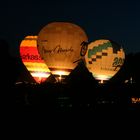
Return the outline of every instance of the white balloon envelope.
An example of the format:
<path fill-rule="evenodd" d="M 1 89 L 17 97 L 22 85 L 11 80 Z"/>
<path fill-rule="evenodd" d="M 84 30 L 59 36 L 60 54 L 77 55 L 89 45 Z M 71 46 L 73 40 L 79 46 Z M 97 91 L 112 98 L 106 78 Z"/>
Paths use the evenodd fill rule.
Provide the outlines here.
<path fill-rule="evenodd" d="M 95 79 L 103 81 L 104 80 L 108 80 L 114 76 L 120 69 L 124 62 L 125 56 L 125 54 L 123 48 L 119 45 L 116 42 L 104 39 L 100 39 L 92 42 L 88 45 L 88 49 L 86 55 L 85 54 L 85 59 L 86 65 L 88 69 L 92 74 Z"/>
<path fill-rule="evenodd" d="M 37 43 L 38 45 L 38 50 L 42 58 L 46 63 L 50 70 L 53 75 L 69 75 L 70 73 L 77 65 L 76 61 L 82 59 L 85 54 L 87 48 L 82 44 L 85 44 L 83 43 L 88 41 L 88 38 L 86 34 L 82 28 L 72 23 L 66 22 L 53 22 L 46 25 L 46 26 L 42 28 L 38 35 Z"/>

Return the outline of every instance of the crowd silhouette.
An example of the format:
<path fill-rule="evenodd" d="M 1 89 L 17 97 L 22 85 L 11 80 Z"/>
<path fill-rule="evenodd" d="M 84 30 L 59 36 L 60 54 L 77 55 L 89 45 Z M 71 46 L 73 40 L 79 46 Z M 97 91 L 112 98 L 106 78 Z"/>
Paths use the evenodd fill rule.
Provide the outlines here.
<path fill-rule="evenodd" d="M 134 97 L 140 98 L 140 69 L 139 67 L 140 53 L 130 54 L 126 54 L 126 56 L 124 64 L 118 73 L 110 80 L 103 84 L 99 84 L 88 70 L 82 61 L 78 64 L 76 68 L 71 72 L 69 76 L 66 77 L 64 81 L 56 82 L 52 74 L 44 83 L 39 84 L 35 83 L 34 79 L 31 76 L 22 62 L 19 56 L 14 57 L 10 55 L 9 50 L 9 45 L 7 41 L 0 39 L 1 56 L 0 54 L 1 60 L 1 90 L 3 94 L 1 96 L 1 101 L 3 106 L 3 110 L 8 111 L 41 111 L 45 112 L 49 111 L 54 112 L 85 112 L 108 111 L 124 111 L 139 110 L 139 103 L 133 104 L 131 100 L 133 96 Z"/>

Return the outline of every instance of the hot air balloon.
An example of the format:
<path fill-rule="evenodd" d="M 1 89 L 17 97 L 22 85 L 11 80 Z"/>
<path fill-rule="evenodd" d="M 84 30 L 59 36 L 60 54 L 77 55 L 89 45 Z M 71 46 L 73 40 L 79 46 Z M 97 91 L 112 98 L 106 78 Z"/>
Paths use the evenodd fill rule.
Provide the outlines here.
<path fill-rule="evenodd" d="M 37 83 L 41 83 L 45 81 L 46 81 L 46 80 L 50 75 L 50 71 L 44 61 L 45 60 L 42 60 L 38 52 L 37 47 L 37 36 L 27 36 L 21 41 L 20 48 L 20 55 L 23 63 L 34 79 Z"/>
<path fill-rule="evenodd" d="M 81 60 L 85 54 L 87 50 L 87 44 L 88 38 L 86 34 L 82 28 L 75 24 L 67 22 L 52 22 L 43 27 L 40 31 L 38 35 L 37 43 L 38 45 L 38 50 L 43 60 L 45 61 L 51 72 L 55 77 L 60 76 L 64 77 L 70 74 L 70 73 L 77 65 L 78 60 Z"/>
<path fill-rule="evenodd" d="M 125 56 L 125 54 L 123 48 L 117 43 L 113 41 L 105 39 L 101 39 L 94 41 L 90 43 L 89 43 L 87 52 L 85 56 L 85 59 L 86 65 L 88 69 L 92 74 L 95 79 L 102 83 L 105 81 L 106 81 L 113 77 L 120 69 L 124 62 Z"/>

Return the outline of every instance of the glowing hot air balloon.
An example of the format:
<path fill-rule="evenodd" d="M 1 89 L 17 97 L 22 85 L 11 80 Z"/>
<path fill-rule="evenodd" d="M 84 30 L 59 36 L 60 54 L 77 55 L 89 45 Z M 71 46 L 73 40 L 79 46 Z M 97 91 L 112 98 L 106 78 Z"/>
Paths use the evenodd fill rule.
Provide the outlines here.
<path fill-rule="evenodd" d="M 37 36 L 27 36 L 21 41 L 20 48 L 20 55 L 23 63 L 26 67 L 27 69 L 38 84 L 39 83 L 46 81 L 46 80 L 50 75 L 50 71 L 44 61 L 45 60 L 42 60 L 38 52 L 37 47 Z"/>
<path fill-rule="evenodd" d="M 124 62 L 125 56 L 125 55 L 124 51 L 122 47 L 116 43 L 112 41 L 104 39 L 100 39 L 90 43 L 88 46 L 88 50 L 85 56 L 86 65 L 88 69 L 92 74 L 95 79 L 100 80 L 100 82 L 103 82 L 104 80 L 108 80 L 114 76 L 120 69 Z"/>
<path fill-rule="evenodd" d="M 41 56 L 44 59 L 52 74 L 56 76 L 56 75 L 60 76 L 59 75 L 65 76 L 69 75 L 72 70 L 77 66 L 77 61 L 83 58 L 87 50 L 87 46 L 86 43 L 88 40 L 87 36 L 83 29 L 77 25 L 67 22 L 53 22 L 46 25 L 46 26 L 42 28 L 38 35 L 37 43 L 38 45 L 38 49 Z"/>

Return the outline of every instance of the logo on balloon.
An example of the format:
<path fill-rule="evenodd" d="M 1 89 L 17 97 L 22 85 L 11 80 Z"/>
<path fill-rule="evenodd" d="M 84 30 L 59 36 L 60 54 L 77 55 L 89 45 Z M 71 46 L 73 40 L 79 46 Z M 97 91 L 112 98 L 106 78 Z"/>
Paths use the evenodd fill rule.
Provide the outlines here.
<path fill-rule="evenodd" d="M 57 53 L 58 54 L 63 53 L 67 54 L 65 53 L 72 53 L 74 51 L 72 47 L 68 48 L 63 48 L 59 45 L 58 44 L 55 48 L 51 49 L 47 49 L 44 47 L 42 48 L 43 52 L 43 54 L 50 53 L 48 54 L 53 54 Z"/>
<path fill-rule="evenodd" d="M 30 60 L 28 61 L 33 60 L 41 60 L 41 57 L 38 55 L 32 55 L 28 53 L 27 54 L 21 55 L 22 60 L 27 60 L 25 61 Z"/>
<path fill-rule="evenodd" d="M 119 57 L 115 57 L 113 62 L 112 67 L 115 67 L 114 71 L 115 70 L 117 69 L 117 67 L 121 67 L 122 66 L 124 62 L 124 58 Z"/>
<path fill-rule="evenodd" d="M 81 43 L 82 48 L 81 46 L 80 56 L 81 54 L 81 56 L 85 56 L 86 53 L 88 48 L 88 43 L 84 41 Z"/>

